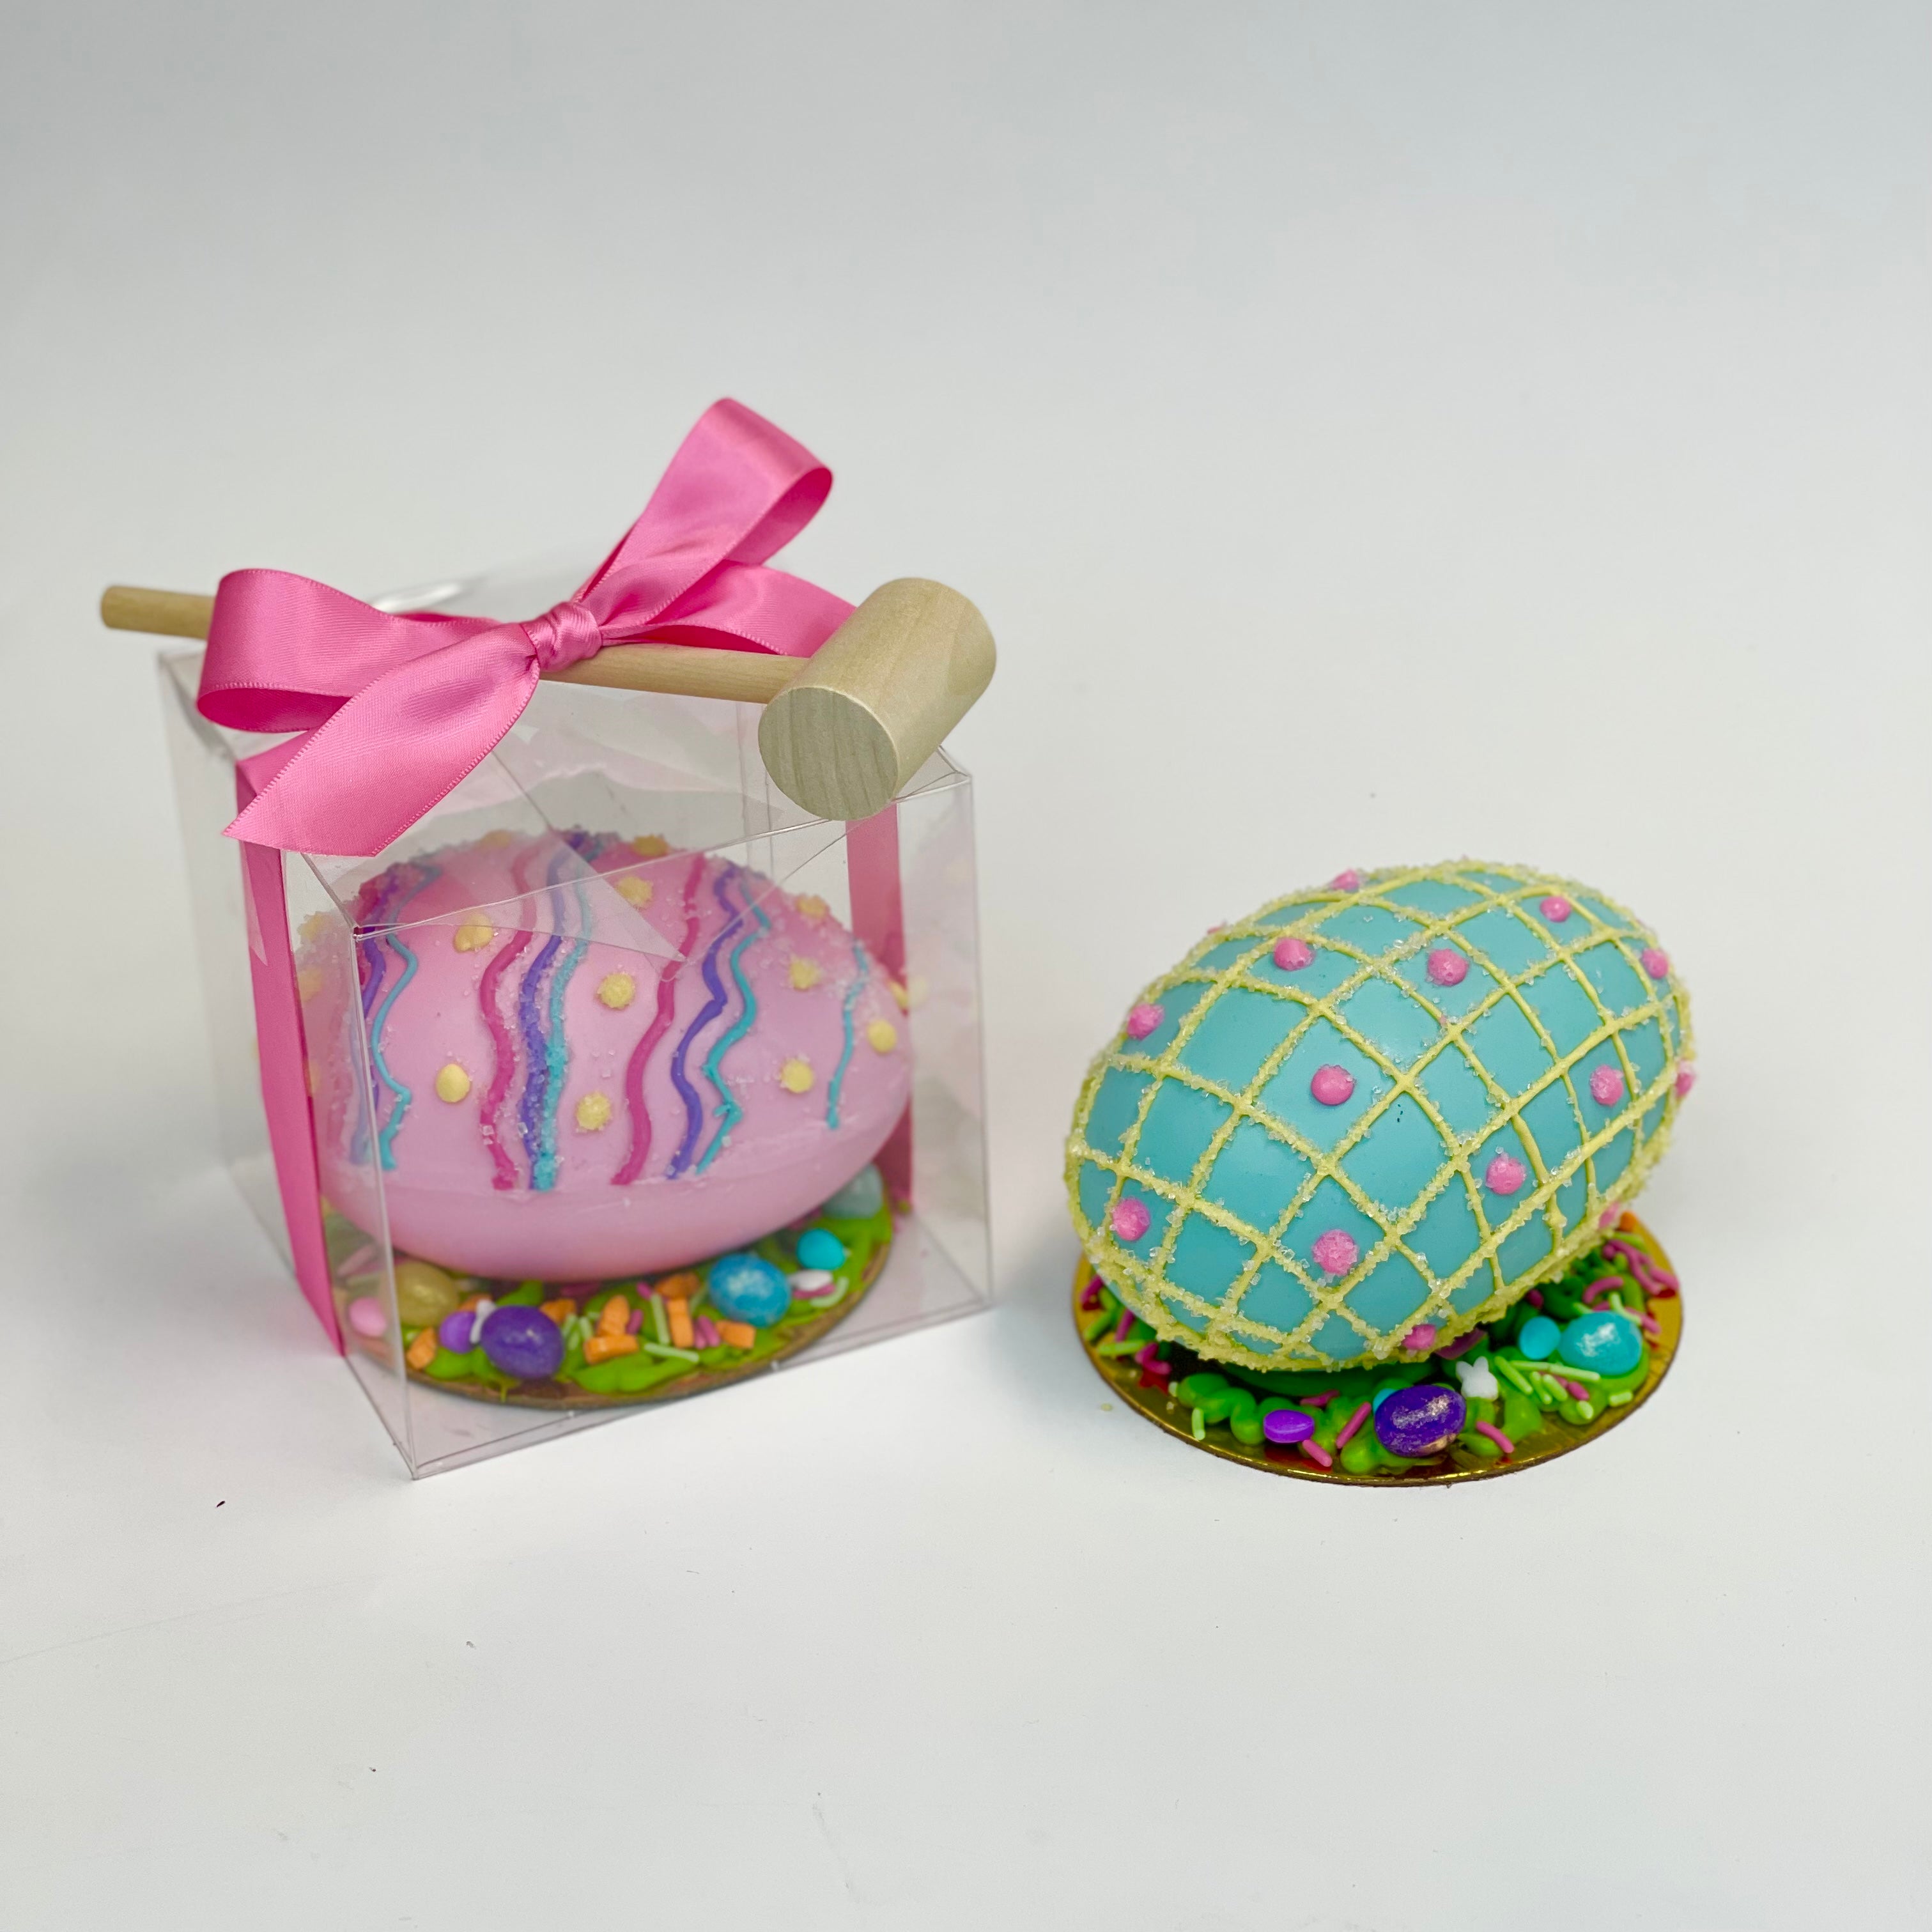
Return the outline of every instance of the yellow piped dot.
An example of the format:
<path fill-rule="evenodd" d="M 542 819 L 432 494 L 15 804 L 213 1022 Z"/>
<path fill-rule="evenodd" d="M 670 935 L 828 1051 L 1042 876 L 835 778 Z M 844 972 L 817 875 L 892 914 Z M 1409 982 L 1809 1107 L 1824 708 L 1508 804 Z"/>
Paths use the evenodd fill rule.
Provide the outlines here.
<path fill-rule="evenodd" d="M 621 971 L 614 971 L 604 976 L 598 986 L 597 996 L 604 1005 L 614 1010 L 620 1010 L 629 1006 L 635 995 L 636 982 L 630 974 Z"/>
<path fill-rule="evenodd" d="M 782 1068 L 779 1076 L 780 1084 L 788 1091 L 796 1094 L 808 1093 L 814 1084 L 814 1074 L 808 1061 L 801 1058 L 794 1057 L 788 1060 Z"/>
<path fill-rule="evenodd" d="M 653 859 L 667 856 L 671 849 L 668 841 L 661 835 L 650 834 L 634 838 L 629 842 L 631 848 L 640 859 Z"/>
<path fill-rule="evenodd" d="M 452 940 L 455 950 L 463 952 L 475 951 L 488 946 L 496 936 L 493 924 L 486 920 L 474 919 L 465 922 L 457 928 Z"/>
<path fill-rule="evenodd" d="M 330 933 L 333 922 L 327 913 L 318 911 L 305 916 L 298 928 L 298 938 L 305 946 L 318 944 Z"/>
<path fill-rule="evenodd" d="M 513 842 L 514 834 L 508 829 L 497 828 L 483 835 L 476 842 L 479 850 L 500 850 Z"/>
<path fill-rule="evenodd" d="M 582 1131 L 595 1132 L 605 1126 L 612 1118 L 613 1107 L 609 1097 L 601 1091 L 593 1091 L 585 1095 L 578 1102 L 574 1112 L 577 1126 Z"/>
<path fill-rule="evenodd" d="M 790 962 L 789 974 L 790 984 L 796 989 L 802 991 L 808 990 L 817 986 L 824 977 L 824 970 L 817 961 L 802 956 L 794 956 Z"/>
<path fill-rule="evenodd" d="M 617 892 L 633 907 L 641 909 L 650 904 L 654 896 L 654 882 L 629 874 L 616 877 L 614 883 Z"/>
<path fill-rule="evenodd" d="M 472 1090 L 472 1083 L 467 1072 L 458 1064 L 452 1061 L 443 1066 L 436 1076 L 434 1084 L 438 1097 L 446 1102 L 454 1104 L 460 1102 L 467 1097 Z"/>
<path fill-rule="evenodd" d="M 808 922 L 816 923 L 824 920 L 829 914 L 830 908 L 824 898 L 814 894 L 806 894 L 800 896 L 796 902 L 796 910 Z"/>
<path fill-rule="evenodd" d="M 891 994 L 902 1012 L 909 1010 L 910 1001 L 908 993 L 905 986 L 896 980 L 890 982 Z"/>
<path fill-rule="evenodd" d="M 298 971 L 297 986 L 299 998 L 304 1003 L 315 996 L 323 984 L 323 975 L 320 968 L 304 968 Z"/>
<path fill-rule="evenodd" d="M 868 1043 L 876 1052 L 883 1054 L 891 1052 L 897 1045 L 898 1036 L 897 1030 L 890 1022 L 883 1019 L 876 1019 L 869 1024 L 866 1030 L 866 1037 Z"/>

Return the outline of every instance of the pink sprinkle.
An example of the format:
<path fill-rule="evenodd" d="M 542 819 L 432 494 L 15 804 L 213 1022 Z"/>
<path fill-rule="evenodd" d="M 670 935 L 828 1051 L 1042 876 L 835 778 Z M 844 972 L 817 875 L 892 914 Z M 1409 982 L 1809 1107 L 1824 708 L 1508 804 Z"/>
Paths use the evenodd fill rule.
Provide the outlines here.
<path fill-rule="evenodd" d="M 1345 1067 L 1333 1064 L 1318 1066 L 1311 1080 L 1310 1091 L 1315 1099 L 1323 1106 L 1334 1106 L 1345 1103 L 1353 1094 L 1356 1084 L 1352 1074 Z"/>
<path fill-rule="evenodd" d="M 1594 1306 L 1594 1298 L 1612 1292 L 1624 1292 L 1628 1291 L 1629 1285 L 1622 1276 L 1613 1274 L 1600 1277 L 1586 1286 L 1581 1292 L 1581 1298 L 1586 1306 Z"/>
<path fill-rule="evenodd" d="M 1100 1306 L 1102 1285 L 1100 1279 L 1096 1274 L 1089 1280 L 1083 1292 L 1080 1304 L 1083 1310 L 1092 1310 Z"/>
<path fill-rule="evenodd" d="M 1344 1275 L 1355 1265 L 1359 1258 L 1359 1250 L 1354 1238 L 1343 1229 L 1331 1228 L 1316 1238 L 1311 1250 L 1314 1260 L 1325 1274 L 1335 1277 Z"/>
<path fill-rule="evenodd" d="M 1338 1432 L 1335 1440 L 1337 1450 L 1346 1446 L 1372 1413 L 1372 1404 L 1366 1402 L 1360 1405 Z"/>
<path fill-rule="evenodd" d="M 1124 1308 L 1113 1338 L 1116 1340 L 1124 1340 L 1132 1326 L 1135 1317 L 1130 1310 Z"/>
<path fill-rule="evenodd" d="M 1414 1325 L 1404 1336 L 1401 1346 L 1406 1351 L 1424 1352 L 1433 1347 L 1438 1330 L 1437 1324 L 1432 1323 L 1420 1323 Z"/>
<path fill-rule="evenodd" d="M 346 1259 L 334 1270 L 338 1280 L 344 1280 L 365 1271 L 380 1258 L 380 1251 L 374 1244 L 364 1243 Z"/>
<path fill-rule="evenodd" d="M 1628 1310 L 1648 1334 L 1654 1337 L 1661 1335 L 1660 1325 L 1646 1310 Z"/>
<path fill-rule="evenodd" d="M 1661 980 L 1667 977 L 1670 969 L 1668 956 L 1661 950 L 1653 947 L 1645 949 L 1640 955 L 1640 962 L 1644 970 L 1653 980 Z"/>
<path fill-rule="evenodd" d="M 721 1346 L 722 1338 L 708 1314 L 700 1313 L 693 1319 L 694 1339 L 700 1348 L 709 1348 Z"/>
<path fill-rule="evenodd" d="M 1427 977 L 1433 984 L 1450 988 L 1461 983 L 1466 976 L 1469 964 L 1466 956 L 1454 948 L 1442 947 L 1431 950 L 1427 957 L 1426 966 Z"/>
<path fill-rule="evenodd" d="M 1625 1087 L 1623 1074 L 1618 1068 L 1603 1064 L 1594 1070 L 1590 1076 L 1589 1088 L 1592 1098 L 1600 1104 L 1606 1107 L 1619 1104 L 1625 1096 Z"/>
<path fill-rule="evenodd" d="M 1634 1274 L 1648 1296 L 1660 1297 L 1677 1294 L 1679 1285 L 1673 1274 L 1654 1263 L 1642 1250 L 1619 1239 L 1604 1241 L 1602 1251 L 1608 1257 L 1623 1263 Z"/>
<path fill-rule="evenodd" d="M 347 1312 L 350 1325 L 358 1335 L 373 1339 L 383 1336 L 387 1327 L 386 1316 L 382 1303 L 373 1296 L 361 1296 L 349 1302 Z"/>
<path fill-rule="evenodd" d="M 1325 1469 L 1332 1467 L 1334 1459 L 1329 1451 L 1324 1448 L 1311 1437 L 1305 1440 L 1298 1445 L 1302 1453 L 1321 1468 Z"/>
<path fill-rule="evenodd" d="M 1544 917 L 1552 922 L 1560 923 L 1565 922 L 1570 917 L 1573 910 L 1571 904 L 1564 896 L 1553 894 L 1540 901 L 1539 909 Z"/>
<path fill-rule="evenodd" d="M 1478 1328 L 1470 1330 L 1438 1348 L 1435 1352 L 1438 1360 L 1455 1360 L 1465 1354 L 1484 1338 L 1484 1330 Z"/>
<path fill-rule="evenodd" d="M 1160 1025 L 1165 1016 L 1164 1009 L 1160 1004 L 1143 1003 L 1133 1006 L 1129 1016 L 1126 1024 L 1126 1031 L 1130 1036 L 1137 1040 L 1146 1038 Z"/>
<path fill-rule="evenodd" d="M 1498 1153 L 1492 1158 L 1485 1170 L 1484 1184 L 1490 1191 L 1503 1197 L 1514 1195 L 1526 1181 L 1528 1171 L 1524 1164 L 1506 1153 Z"/>
<path fill-rule="evenodd" d="M 1172 1364 L 1157 1355 L 1156 1342 L 1150 1340 L 1138 1352 L 1134 1358 L 1136 1364 L 1148 1374 L 1163 1377 L 1172 1373 Z"/>
<path fill-rule="evenodd" d="M 1152 1219 L 1145 1203 L 1138 1198 L 1129 1196 L 1120 1200 L 1112 1210 L 1112 1226 L 1115 1236 L 1124 1243 L 1136 1242 L 1146 1234 Z"/>
<path fill-rule="evenodd" d="M 1306 1408 L 1320 1408 L 1326 1406 L 1340 1391 L 1331 1390 L 1318 1394 L 1298 1399 L 1297 1406 Z"/>
<path fill-rule="evenodd" d="M 1489 1422 L 1477 1420 L 1472 1425 L 1475 1431 L 1496 1442 L 1504 1456 L 1513 1456 L 1515 1447 L 1513 1441 L 1499 1429 Z"/>
<path fill-rule="evenodd" d="M 1287 936 L 1280 940 L 1274 948 L 1272 957 L 1276 967 L 1285 971 L 1299 970 L 1311 964 L 1315 956 L 1312 949 L 1299 937 Z"/>
<path fill-rule="evenodd" d="M 1561 1385 L 1573 1400 L 1581 1402 L 1588 1399 L 1587 1389 L 1581 1384 L 1558 1378 Z"/>
<path fill-rule="evenodd" d="M 644 1310 L 641 1303 L 632 1308 L 626 1322 L 626 1332 L 634 1334 L 640 1331 L 644 1318 Z"/>
<path fill-rule="evenodd" d="M 1599 1226 L 1606 1229 L 1615 1228 L 1621 1218 L 1622 1210 L 1620 1204 L 1613 1202 L 1604 1208 L 1598 1217 Z"/>
<path fill-rule="evenodd" d="M 1540 1311 L 1544 1306 L 1544 1300 L 1540 1289 L 1532 1288 L 1527 1292 L 1524 1298 Z"/>
<path fill-rule="evenodd" d="M 1330 890 L 1352 893 L 1360 890 L 1362 880 L 1359 872 L 1352 867 L 1339 873 L 1330 881 Z"/>
<path fill-rule="evenodd" d="M 1676 1092 L 1680 1099 L 1688 1096 L 1696 1082 L 1697 1070 L 1694 1064 L 1685 1063 L 1681 1066 L 1676 1078 Z"/>

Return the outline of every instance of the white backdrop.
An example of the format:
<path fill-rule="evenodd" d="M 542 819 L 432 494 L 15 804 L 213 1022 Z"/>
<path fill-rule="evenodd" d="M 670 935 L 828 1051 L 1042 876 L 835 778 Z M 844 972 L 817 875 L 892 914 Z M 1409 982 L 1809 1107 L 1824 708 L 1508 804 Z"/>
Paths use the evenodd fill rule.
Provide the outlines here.
<path fill-rule="evenodd" d="M 0 1361 L 0 1923 L 23 1928 L 586 1925 L 1440 1928 L 1920 1927 L 1932 1918 L 1927 1805 L 1927 774 L 1932 48 L 1918 4 L 779 5 L 13 3 L 0 19 L 0 630 L 6 657 L 5 1293 Z M 614 538 L 702 406 L 728 392 L 775 418 L 839 472 L 830 506 L 784 561 L 848 594 L 913 572 L 958 583 L 990 616 L 1003 668 L 954 746 L 979 778 L 999 1284 L 996 1314 L 414 1486 L 213 1162 L 199 1018 L 148 646 L 93 623 L 106 580 L 203 587 L 235 565 L 278 564 L 363 591 Z M 1106 1403 L 1070 1330 L 1059 1148 L 1080 1071 L 1134 990 L 1213 922 L 1342 867 L 1472 851 L 1598 880 L 1660 928 L 1694 993 L 1704 1078 L 1644 1208 L 1687 1279 L 1687 1345 L 1664 1395 L 1589 1454 L 1463 1492 L 1329 1492 L 1216 1463 Z"/>

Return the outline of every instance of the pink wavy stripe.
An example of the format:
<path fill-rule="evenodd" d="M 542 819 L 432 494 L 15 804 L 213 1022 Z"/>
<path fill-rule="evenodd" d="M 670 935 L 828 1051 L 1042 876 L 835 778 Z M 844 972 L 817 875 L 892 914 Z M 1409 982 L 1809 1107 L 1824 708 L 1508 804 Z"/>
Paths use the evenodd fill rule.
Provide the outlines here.
<path fill-rule="evenodd" d="M 625 1076 L 626 1102 L 632 1125 L 632 1145 L 625 1162 L 613 1177 L 614 1185 L 628 1185 L 639 1177 L 647 1159 L 652 1141 L 652 1126 L 643 1092 L 645 1073 L 649 1058 L 670 1027 L 675 1004 L 674 973 L 694 949 L 701 916 L 697 907 L 697 894 L 704 862 L 701 853 L 694 858 L 684 888 L 683 902 L 686 925 L 680 952 L 660 967 L 655 1016 L 632 1054 Z"/>
<path fill-rule="evenodd" d="M 518 1178 L 515 1166 L 502 1146 L 497 1128 L 497 1115 L 506 1098 L 515 1068 L 514 1040 L 500 1016 L 496 999 L 496 988 L 506 970 L 530 943 L 533 934 L 525 928 L 490 960 L 482 977 L 478 990 L 482 1016 L 493 1043 L 494 1061 L 491 1080 L 479 1111 L 480 1131 L 494 1162 L 493 1186 L 506 1192 L 517 1186 Z M 524 885 L 520 856 L 512 873 L 520 888 Z"/>

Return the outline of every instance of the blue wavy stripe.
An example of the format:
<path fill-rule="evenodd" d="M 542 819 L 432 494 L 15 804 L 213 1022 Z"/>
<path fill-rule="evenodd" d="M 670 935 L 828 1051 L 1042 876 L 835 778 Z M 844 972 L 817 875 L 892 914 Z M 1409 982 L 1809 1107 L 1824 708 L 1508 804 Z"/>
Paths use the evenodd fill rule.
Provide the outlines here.
<path fill-rule="evenodd" d="M 689 1051 L 698 1034 L 724 1010 L 727 997 L 716 969 L 718 953 L 743 916 L 742 911 L 734 910 L 724 889 L 736 871 L 728 866 L 714 880 L 714 896 L 729 916 L 707 950 L 702 963 L 702 975 L 710 998 L 680 1040 L 672 1060 L 671 1076 L 686 1111 L 686 1130 L 678 1150 L 667 1168 L 667 1178 L 677 1178 L 689 1167 L 704 1124 L 703 1104 L 684 1070 Z"/>
<path fill-rule="evenodd" d="M 747 933 L 732 953 L 729 968 L 744 1000 L 743 1009 L 738 1020 L 717 1042 L 703 1070 L 719 1096 L 718 1125 L 712 1140 L 697 1164 L 696 1172 L 701 1174 L 722 1149 L 744 1111 L 720 1076 L 724 1056 L 748 1033 L 757 1019 L 758 1009 L 755 996 L 740 965 L 746 950 L 771 928 L 771 922 L 758 900 L 747 894 L 749 908 L 758 922 L 758 930 Z"/>
<path fill-rule="evenodd" d="M 543 1114 L 548 1096 L 550 1068 L 548 1039 L 539 1007 L 546 971 L 562 946 L 562 932 L 554 928 L 525 972 L 519 987 L 518 1012 L 528 1069 L 518 1112 L 519 1132 L 532 1172 L 533 1189 L 541 1186 L 536 1178 L 541 1153 Z M 554 887 L 566 855 L 560 850 L 551 859 L 546 882 Z M 558 894 L 550 893 L 554 926 L 561 928 L 562 909 Z"/>
<path fill-rule="evenodd" d="M 549 1081 L 539 1156 L 533 1168 L 533 1187 L 539 1191 L 553 1189 L 556 1184 L 558 1166 L 556 1150 L 558 1115 L 568 1066 L 568 1047 L 562 1011 L 566 988 L 587 951 L 592 912 L 581 877 L 573 881 L 578 916 L 578 936 L 572 950 L 557 972 L 550 988 L 548 1054 Z"/>
<path fill-rule="evenodd" d="M 386 943 L 404 962 L 402 972 L 384 997 L 375 1015 L 370 1034 L 372 1065 L 377 1076 L 394 1098 L 388 1121 L 378 1132 L 377 1143 L 380 1164 L 386 1171 L 395 1168 L 394 1143 L 413 1099 L 412 1091 L 393 1075 L 386 1064 L 382 1049 L 382 1034 L 390 1012 L 398 998 L 416 974 L 418 962 L 416 953 L 394 931 L 383 934 Z M 397 901 L 391 917 L 399 917 L 404 908 L 440 875 L 441 868 L 424 862 L 420 878 Z"/>
<path fill-rule="evenodd" d="M 863 945 L 855 942 L 854 949 L 859 972 L 846 996 L 842 1009 L 843 1042 L 841 1056 L 828 1088 L 826 1124 L 835 1130 L 839 1125 L 838 1104 L 843 1081 L 855 1050 L 854 1012 L 856 1004 L 870 976 L 870 961 Z"/>

